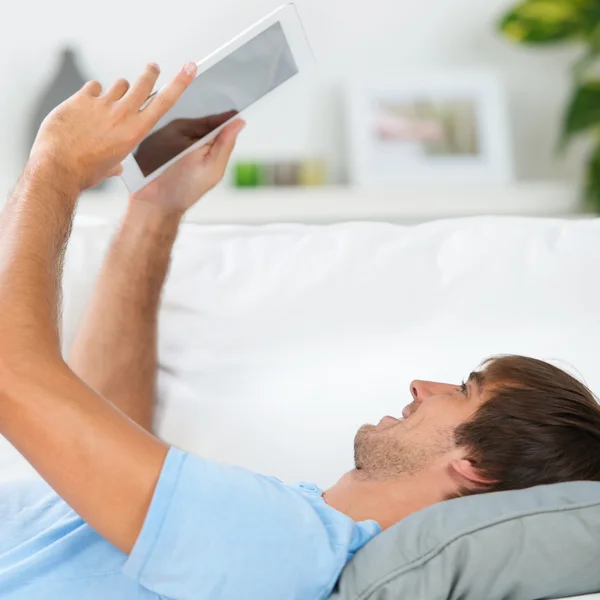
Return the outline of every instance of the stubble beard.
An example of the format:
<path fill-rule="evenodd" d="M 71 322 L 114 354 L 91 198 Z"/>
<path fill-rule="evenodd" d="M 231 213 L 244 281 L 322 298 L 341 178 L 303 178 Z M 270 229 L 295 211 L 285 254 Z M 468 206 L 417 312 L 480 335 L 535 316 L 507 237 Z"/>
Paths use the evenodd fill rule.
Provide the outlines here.
<path fill-rule="evenodd" d="M 379 431 L 372 425 L 365 425 L 357 432 L 354 443 L 355 474 L 362 478 L 376 480 L 396 478 L 417 473 L 423 470 L 431 463 L 433 458 L 451 450 L 454 445 L 454 439 L 453 432 L 436 432 L 432 439 L 422 440 L 418 443 L 400 438 L 394 427 Z"/>

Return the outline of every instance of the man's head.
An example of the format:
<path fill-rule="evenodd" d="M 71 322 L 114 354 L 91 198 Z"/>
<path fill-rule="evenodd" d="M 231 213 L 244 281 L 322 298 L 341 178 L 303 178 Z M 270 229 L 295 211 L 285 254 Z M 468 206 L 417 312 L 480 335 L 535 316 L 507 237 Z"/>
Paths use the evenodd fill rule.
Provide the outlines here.
<path fill-rule="evenodd" d="M 538 485 L 577 480 L 600 480 L 600 407 L 589 389 L 567 373 L 545 362 L 520 356 L 504 356 L 490 359 L 461 386 L 414 380 L 410 389 L 414 401 L 404 411 L 402 420 L 386 416 L 377 426 L 367 425 L 359 430 L 355 440 L 356 473 L 370 479 L 391 479 L 407 475 L 429 473 L 446 477 L 452 485 L 446 491 L 448 497 L 482 492 L 519 489 Z"/>

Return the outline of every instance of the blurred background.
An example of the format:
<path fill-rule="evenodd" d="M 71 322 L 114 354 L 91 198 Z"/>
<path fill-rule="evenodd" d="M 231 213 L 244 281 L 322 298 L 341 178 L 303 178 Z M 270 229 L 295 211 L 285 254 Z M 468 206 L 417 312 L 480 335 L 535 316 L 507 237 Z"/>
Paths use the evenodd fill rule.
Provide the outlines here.
<path fill-rule="evenodd" d="M 581 201 L 592 141 L 584 134 L 561 156 L 555 151 L 563 129 L 564 114 L 574 91 L 573 63 L 585 53 L 582 43 L 522 45 L 500 32 L 499 24 L 517 4 L 512 0 L 368 0 L 297 0 L 296 4 L 318 61 L 315 70 L 255 109 L 239 143 L 232 167 L 273 162 L 304 165 L 304 196 L 294 195 L 296 205 L 321 193 L 322 202 L 376 202 L 377 173 L 369 172 L 367 149 L 359 141 L 370 126 L 387 154 L 387 177 L 380 174 L 386 206 L 398 200 L 406 206 L 421 202 L 444 203 L 444 215 L 471 197 L 468 213 L 493 212 L 505 202 L 515 214 L 529 202 L 532 213 L 590 211 Z M 0 116 L 0 186 L 8 192 L 26 159 L 36 121 L 61 68 L 65 47 L 74 49 L 77 66 L 86 79 L 93 78 L 108 86 L 117 77 L 135 78 L 148 61 L 157 61 L 162 67 L 161 85 L 187 60 L 199 60 L 280 5 L 282 0 L 222 0 L 218 2 L 175 0 L 163 4 L 116 0 L 93 4 L 62 0 L 13 4 L 3 9 L 3 34 L 0 40 L 0 76 L 3 83 Z M 478 191 L 470 191 L 469 169 L 455 179 L 456 194 L 444 184 L 455 171 L 451 163 L 443 173 L 439 161 L 458 154 L 473 159 L 481 149 L 496 147 L 484 172 L 475 164 L 472 180 Z M 535 0 L 525 16 L 569 18 L 569 8 L 585 4 L 579 0 Z M 416 181 L 392 173 L 403 161 L 418 163 L 421 175 Z M 352 94 L 380 108 L 378 115 L 360 115 L 359 100 L 352 106 Z M 260 185 L 231 172 L 223 187 L 230 190 L 236 185 Z M 122 183 L 112 181 L 99 194 L 125 193 Z M 528 34 L 514 22 L 506 30 L 514 39 Z M 321 185 L 330 186 L 331 192 L 317 191 Z M 421 133 L 430 138 L 414 142 Z M 412 135 L 409 145 L 401 136 Z M 277 202 L 286 202 L 282 191 Z M 461 82 L 457 93 L 453 81 Z M 414 193 L 415 184 L 424 192 Z"/>

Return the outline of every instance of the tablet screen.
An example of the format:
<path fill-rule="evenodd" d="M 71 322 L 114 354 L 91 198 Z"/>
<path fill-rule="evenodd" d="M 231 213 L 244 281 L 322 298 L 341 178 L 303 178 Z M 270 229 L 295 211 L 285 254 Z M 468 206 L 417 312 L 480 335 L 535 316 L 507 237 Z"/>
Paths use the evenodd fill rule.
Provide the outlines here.
<path fill-rule="evenodd" d="M 210 68 L 199 75 L 184 93 L 178 102 L 161 120 L 133 154 L 145 178 L 149 175 L 231 118 L 298 73 L 298 69 L 281 24 L 276 23 Z"/>

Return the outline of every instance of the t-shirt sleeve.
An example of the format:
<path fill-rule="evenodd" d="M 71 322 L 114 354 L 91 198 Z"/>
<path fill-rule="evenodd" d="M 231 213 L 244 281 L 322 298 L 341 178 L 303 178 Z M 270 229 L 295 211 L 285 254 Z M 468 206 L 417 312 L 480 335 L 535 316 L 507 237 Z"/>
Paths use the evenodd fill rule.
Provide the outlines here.
<path fill-rule="evenodd" d="M 345 561 L 343 554 L 333 541 L 330 528 L 302 495 L 275 479 L 259 475 L 242 468 L 223 466 L 211 461 L 198 458 L 172 448 L 166 459 L 147 517 L 137 541 L 124 567 L 124 573 L 152 592 L 174 600 L 196 600 L 203 598 L 225 600 L 242 598 L 268 600 L 303 598 L 322 598 L 333 585 Z"/>

